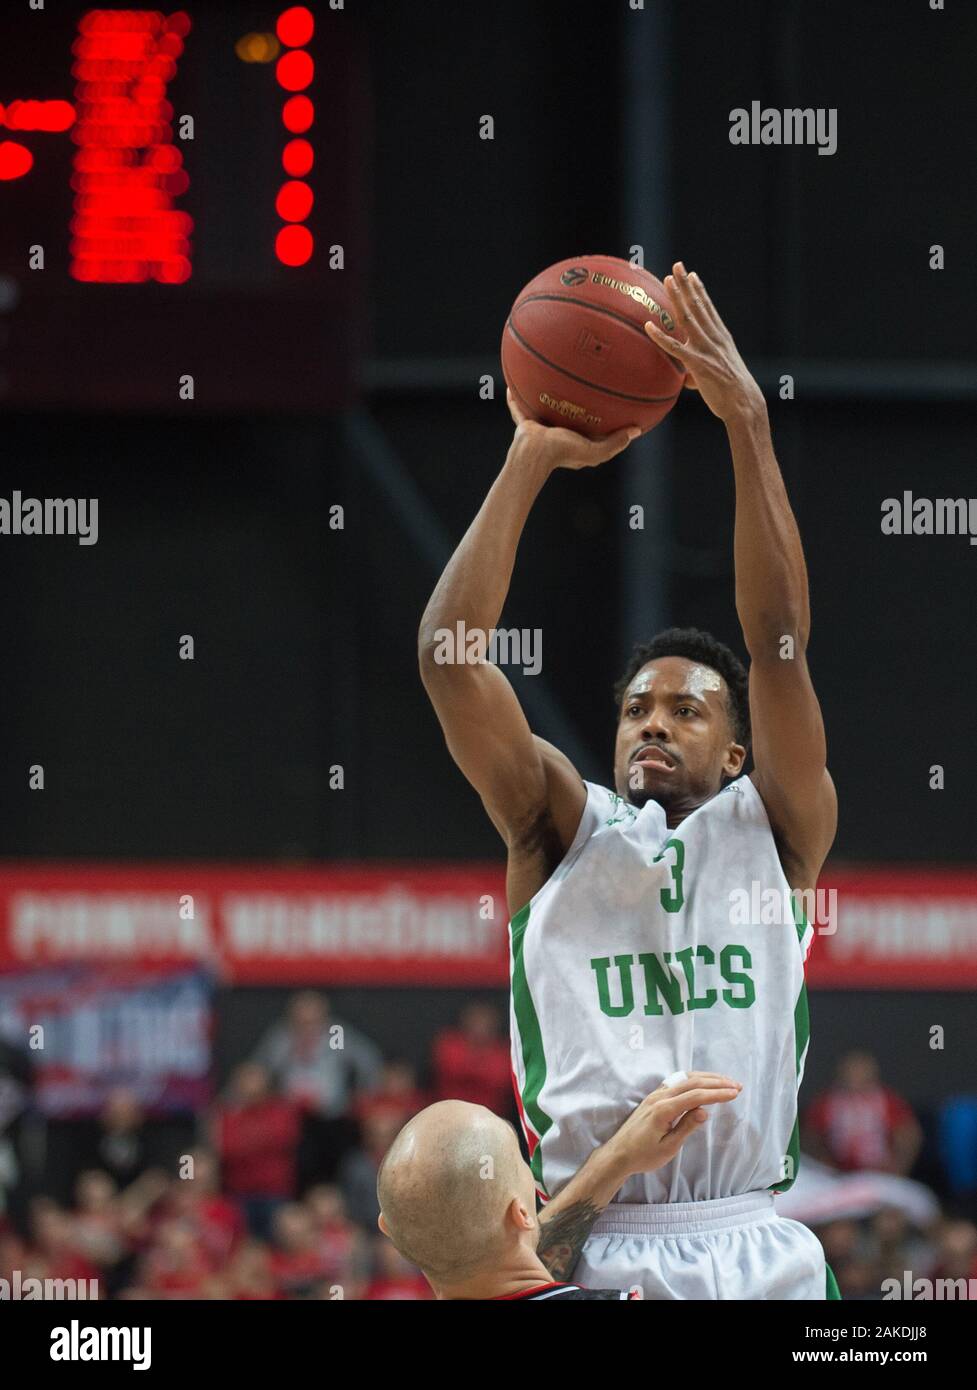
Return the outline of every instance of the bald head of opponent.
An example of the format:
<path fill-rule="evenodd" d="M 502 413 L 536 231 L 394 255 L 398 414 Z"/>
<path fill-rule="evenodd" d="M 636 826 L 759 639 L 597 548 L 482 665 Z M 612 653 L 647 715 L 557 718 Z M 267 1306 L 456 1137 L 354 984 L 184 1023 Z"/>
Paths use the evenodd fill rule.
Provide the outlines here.
<path fill-rule="evenodd" d="M 533 1176 L 522 1157 L 514 1128 L 485 1107 L 456 1100 L 435 1103 L 417 1114 L 402 1128 L 383 1160 L 378 1174 L 379 1226 L 401 1253 L 421 1269 L 438 1298 L 492 1298 L 532 1280 L 547 1284 L 552 1277 L 535 1253 L 539 1237 Z"/>

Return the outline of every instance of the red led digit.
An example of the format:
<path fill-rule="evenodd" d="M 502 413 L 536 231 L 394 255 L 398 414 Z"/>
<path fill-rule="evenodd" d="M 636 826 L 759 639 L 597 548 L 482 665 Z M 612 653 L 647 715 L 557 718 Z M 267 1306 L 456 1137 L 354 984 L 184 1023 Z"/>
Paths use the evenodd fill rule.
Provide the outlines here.
<path fill-rule="evenodd" d="M 6 105 L 0 104 L 0 127 L 4 126 L 8 129 L 22 131 L 62 132 L 70 128 L 75 118 L 74 108 L 69 102 L 58 100 L 14 100 Z"/>
<path fill-rule="evenodd" d="M 138 282 L 183 283 L 191 274 L 190 246 L 191 218 L 172 204 L 189 185 L 182 155 L 172 140 L 173 109 L 165 96 L 191 23 L 183 11 L 166 18 L 158 11 L 94 10 L 82 16 L 73 50 L 77 117 L 70 136 L 77 147 L 71 184 L 74 194 L 70 274 L 85 282 Z"/>
<path fill-rule="evenodd" d="M 312 256 L 314 240 L 310 231 L 301 225 L 312 210 L 314 195 L 310 186 L 302 180 L 314 166 L 314 151 L 311 143 L 304 139 L 289 139 L 283 148 L 282 166 L 291 179 L 280 187 L 276 200 L 276 211 L 286 226 L 280 229 L 275 244 L 276 257 L 284 266 L 297 267 L 306 264 Z M 288 91 L 300 93 L 312 83 L 315 68 L 312 58 L 304 49 L 314 34 L 314 16 L 305 6 L 292 6 L 278 15 L 276 34 L 280 42 L 290 50 L 277 63 L 276 74 L 279 84 Z M 293 95 L 283 105 L 282 118 L 285 129 L 293 135 L 304 135 L 312 126 L 315 111 L 312 102 L 306 95 Z"/>
<path fill-rule="evenodd" d="M 307 263 L 311 256 L 314 248 L 313 238 L 308 228 L 300 224 L 291 224 L 282 228 L 277 235 L 275 248 L 278 259 L 286 266 L 297 267 Z"/>
<path fill-rule="evenodd" d="M 298 47 L 306 45 L 314 34 L 314 18 L 310 10 L 302 6 L 295 6 L 283 12 L 279 17 L 276 26 L 276 34 L 282 44 L 289 47 Z"/>
<path fill-rule="evenodd" d="M 300 134 L 309 130 L 313 122 L 314 116 L 314 107 L 312 101 L 305 95 L 296 95 L 288 99 L 284 104 L 282 112 L 282 119 L 286 129 L 295 134 Z"/>
<path fill-rule="evenodd" d="M 33 156 L 29 150 L 18 142 L 10 141 L 1 141 L 0 146 L 0 180 L 11 180 L 21 177 L 30 171 L 33 165 Z"/>
<path fill-rule="evenodd" d="M 301 222 L 308 216 L 313 204 L 313 194 L 308 184 L 294 179 L 282 185 L 276 200 L 276 210 L 284 222 Z"/>
<path fill-rule="evenodd" d="M 309 86 L 314 74 L 313 59 L 303 50 L 292 50 L 280 58 L 276 66 L 276 74 L 279 84 L 288 91 L 299 92 Z"/>
<path fill-rule="evenodd" d="M 300 178 L 309 173 L 314 163 L 314 155 L 313 148 L 309 141 L 302 139 L 292 139 L 285 145 L 282 155 L 282 164 L 285 171 L 293 177 Z"/>

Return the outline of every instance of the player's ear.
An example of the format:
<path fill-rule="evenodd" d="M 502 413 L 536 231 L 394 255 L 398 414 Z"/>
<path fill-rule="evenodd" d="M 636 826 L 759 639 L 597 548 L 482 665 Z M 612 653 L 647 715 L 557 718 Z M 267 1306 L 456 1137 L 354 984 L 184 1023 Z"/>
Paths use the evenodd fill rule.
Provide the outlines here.
<path fill-rule="evenodd" d="M 513 1197 L 507 1210 L 507 1219 L 511 1221 L 517 1231 L 530 1230 L 534 1229 L 536 1224 L 534 1214 L 530 1212 L 522 1201 L 517 1197 Z"/>
<path fill-rule="evenodd" d="M 383 1213 L 381 1212 L 378 1217 L 377 1221 L 378 1227 L 383 1234 L 389 1237 L 390 1234 L 387 1226 L 385 1220 Z"/>
<path fill-rule="evenodd" d="M 723 765 L 724 774 L 731 778 L 738 777 L 746 761 L 747 751 L 744 746 L 734 742 L 727 746 L 726 758 Z"/>

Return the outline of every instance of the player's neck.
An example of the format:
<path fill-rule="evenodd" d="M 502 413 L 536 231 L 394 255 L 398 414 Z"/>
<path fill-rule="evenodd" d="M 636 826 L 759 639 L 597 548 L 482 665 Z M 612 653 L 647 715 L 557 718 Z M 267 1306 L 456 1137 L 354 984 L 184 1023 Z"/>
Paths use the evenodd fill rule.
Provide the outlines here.
<path fill-rule="evenodd" d="M 676 828 L 694 812 L 713 798 L 716 793 L 709 793 L 697 801 L 683 800 L 665 803 L 659 800 L 658 804 L 664 810 L 667 828 L 672 829 Z M 648 802 L 635 803 L 625 796 L 625 800 L 639 812 Z M 652 801 L 657 798 L 647 798 Z"/>
<path fill-rule="evenodd" d="M 536 1255 L 527 1252 L 509 1267 L 481 1273 L 457 1284 L 434 1286 L 435 1297 L 444 1300 L 488 1300 L 508 1297 L 554 1283 L 553 1277 Z"/>
<path fill-rule="evenodd" d="M 713 792 L 707 794 L 697 801 L 683 801 L 668 805 L 664 808 L 666 813 L 666 824 L 669 829 L 677 828 L 687 818 L 713 798 L 717 793 Z"/>

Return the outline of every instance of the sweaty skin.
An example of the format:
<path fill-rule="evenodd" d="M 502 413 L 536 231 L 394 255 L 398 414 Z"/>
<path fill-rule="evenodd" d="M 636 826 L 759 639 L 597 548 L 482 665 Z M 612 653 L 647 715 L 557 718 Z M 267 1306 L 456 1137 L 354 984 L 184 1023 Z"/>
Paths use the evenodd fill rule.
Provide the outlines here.
<path fill-rule="evenodd" d="M 729 693 L 720 675 L 712 669 L 682 657 L 660 657 L 642 667 L 629 684 L 620 709 L 614 761 L 616 792 L 638 808 L 653 798 L 665 808 L 668 826 L 672 828 L 722 788 L 723 781 L 740 775 L 747 750 L 735 740 L 731 721 Z M 669 765 L 640 759 L 651 750 L 659 750 Z"/>
<path fill-rule="evenodd" d="M 704 692 L 708 690 L 717 692 L 721 690 L 722 680 L 718 673 L 708 668 L 700 666 L 694 666 L 687 676 L 687 680 L 691 691 L 701 698 Z"/>

